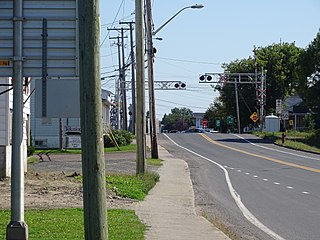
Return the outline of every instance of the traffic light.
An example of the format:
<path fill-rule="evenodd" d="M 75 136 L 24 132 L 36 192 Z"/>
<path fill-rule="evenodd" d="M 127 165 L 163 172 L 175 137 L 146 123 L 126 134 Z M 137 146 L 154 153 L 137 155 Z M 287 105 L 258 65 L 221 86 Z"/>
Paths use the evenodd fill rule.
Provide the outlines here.
<path fill-rule="evenodd" d="M 186 87 L 186 83 L 180 82 L 178 82 L 174 84 L 174 87 L 177 89 L 185 89 Z"/>
<path fill-rule="evenodd" d="M 204 74 L 206 75 L 200 75 L 199 80 L 201 81 L 199 82 L 204 82 L 211 81 L 213 79 L 211 75 L 210 75 Z"/>

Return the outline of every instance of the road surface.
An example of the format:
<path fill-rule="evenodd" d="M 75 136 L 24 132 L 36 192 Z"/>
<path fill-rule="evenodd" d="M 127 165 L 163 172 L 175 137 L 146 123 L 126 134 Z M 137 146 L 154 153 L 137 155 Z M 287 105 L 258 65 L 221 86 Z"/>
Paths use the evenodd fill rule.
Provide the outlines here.
<path fill-rule="evenodd" d="M 320 239 L 320 155 L 312 154 L 279 147 L 251 135 L 221 134 L 174 133 L 176 134 L 159 134 L 159 143 L 175 156 L 184 159 L 188 163 L 196 197 L 195 202 L 200 212 L 206 217 L 231 235 L 243 239 L 261 239 L 316 240 Z"/>

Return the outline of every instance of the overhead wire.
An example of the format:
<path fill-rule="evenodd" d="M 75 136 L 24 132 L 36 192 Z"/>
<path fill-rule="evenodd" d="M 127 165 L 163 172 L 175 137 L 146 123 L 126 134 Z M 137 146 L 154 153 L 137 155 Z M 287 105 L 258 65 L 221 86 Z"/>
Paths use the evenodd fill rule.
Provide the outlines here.
<path fill-rule="evenodd" d="M 116 17 L 117 18 L 123 4 L 124 4 L 124 0 L 122 0 L 122 1 L 117 12 L 115 17 L 111 25 L 112 28 L 115 23 L 116 21 Z M 102 46 L 109 35 L 110 33 L 110 31 L 108 31 L 106 35 L 100 45 L 100 47 Z"/>

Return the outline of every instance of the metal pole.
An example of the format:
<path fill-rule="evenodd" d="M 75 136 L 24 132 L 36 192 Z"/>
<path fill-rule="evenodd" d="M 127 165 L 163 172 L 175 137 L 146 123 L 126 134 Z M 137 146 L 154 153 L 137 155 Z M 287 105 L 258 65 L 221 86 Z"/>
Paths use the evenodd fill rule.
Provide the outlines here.
<path fill-rule="evenodd" d="M 155 102 L 154 81 L 153 60 L 153 51 L 152 30 L 152 23 L 151 21 L 152 17 L 151 6 L 151 2 L 150 0 L 146 0 L 147 23 L 146 25 L 147 29 L 147 51 L 148 73 L 148 79 L 149 101 L 149 105 L 150 125 L 150 129 L 151 151 L 151 157 L 157 159 L 158 157 L 157 135 L 156 130 L 156 121 Z"/>
<path fill-rule="evenodd" d="M 99 5 L 99 0 L 78 0 L 79 16 L 79 39 L 80 81 L 80 106 L 81 128 L 82 161 L 83 183 L 84 216 L 85 240 L 108 240 L 106 197 L 105 166 L 103 141 L 102 110 L 100 68 L 100 28 Z"/>
<path fill-rule="evenodd" d="M 265 76 L 263 68 L 262 67 L 261 74 L 261 86 L 260 91 L 261 89 L 260 93 L 261 97 L 260 102 L 260 127 L 262 131 L 264 128 L 264 111 L 265 99 L 264 95 L 265 97 Z"/>
<path fill-rule="evenodd" d="M 23 134 L 23 0 L 16 0 L 14 3 L 14 13 L 13 22 L 14 26 L 13 33 L 14 44 L 13 73 L 13 111 L 12 134 L 12 153 L 11 186 L 11 222 L 7 225 L 6 240 L 28 240 L 28 227 L 24 220 L 24 160 L 22 156 Z"/>
<path fill-rule="evenodd" d="M 236 104 L 237 118 L 237 122 L 238 132 L 240 135 L 241 131 L 240 117 L 239 104 L 238 95 L 238 91 L 237 78 L 235 78 L 235 90 Z M 239 82 L 240 80 L 240 74 L 239 76 Z"/>
<path fill-rule="evenodd" d="M 136 38 L 136 95 L 137 99 L 136 106 L 136 135 L 137 147 L 136 156 L 137 166 L 136 171 L 137 175 L 140 174 L 144 174 L 145 170 L 145 128 L 146 130 L 145 123 L 145 87 L 144 64 L 144 45 L 143 39 L 144 41 L 143 24 L 143 0 L 135 0 L 135 6 Z"/>

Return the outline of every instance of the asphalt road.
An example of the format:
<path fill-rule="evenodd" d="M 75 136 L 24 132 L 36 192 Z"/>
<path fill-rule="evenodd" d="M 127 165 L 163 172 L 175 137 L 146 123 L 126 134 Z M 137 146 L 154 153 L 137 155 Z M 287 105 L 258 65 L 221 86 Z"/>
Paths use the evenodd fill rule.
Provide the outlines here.
<path fill-rule="evenodd" d="M 273 145 L 251 135 L 217 134 L 200 134 L 191 133 L 187 134 L 159 134 L 159 143 L 175 156 L 184 159 L 189 165 L 196 198 L 195 202 L 200 212 L 210 220 L 224 229 L 232 236 L 242 239 L 263 239 L 316 240 L 320 239 L 320 177 L 320 155 L 312 154 L 288 149 Z"/>

